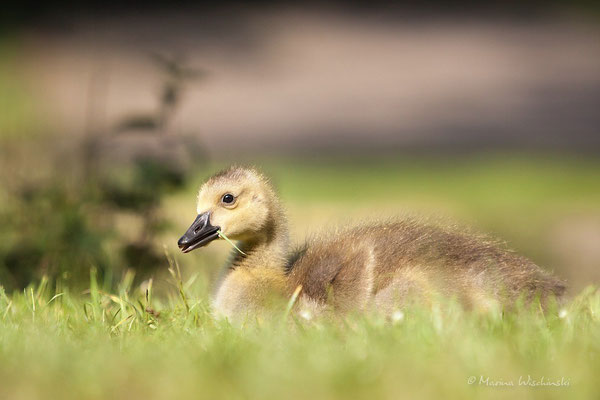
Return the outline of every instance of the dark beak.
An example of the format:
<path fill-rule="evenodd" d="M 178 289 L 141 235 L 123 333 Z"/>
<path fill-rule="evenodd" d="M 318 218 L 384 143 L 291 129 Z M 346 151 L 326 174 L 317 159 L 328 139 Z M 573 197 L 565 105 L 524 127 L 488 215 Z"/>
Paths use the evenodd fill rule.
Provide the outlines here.
<path fill-rule="evenodd" d="M 211 225 L 209 220 L 210 214 L 208 211 L 197 216 L 195 220 L 183 236 L 178 241 L 179 248 L 185 253 L 189 252 L 197 248 L 201 247 L 218 238 L 218 231 L 220 228 Z"/>

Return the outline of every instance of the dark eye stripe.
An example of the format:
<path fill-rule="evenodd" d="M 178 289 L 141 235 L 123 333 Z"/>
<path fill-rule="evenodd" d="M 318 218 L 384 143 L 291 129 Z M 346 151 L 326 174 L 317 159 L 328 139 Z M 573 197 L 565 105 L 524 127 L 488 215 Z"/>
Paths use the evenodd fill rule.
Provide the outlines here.
<path fill-rule="evenodd" d="M 222 202 L 226 204 L 230 204 L 234 202 L 235 199 L 233 195 L 228 193 L 224 195 L 222 199 Z"/>

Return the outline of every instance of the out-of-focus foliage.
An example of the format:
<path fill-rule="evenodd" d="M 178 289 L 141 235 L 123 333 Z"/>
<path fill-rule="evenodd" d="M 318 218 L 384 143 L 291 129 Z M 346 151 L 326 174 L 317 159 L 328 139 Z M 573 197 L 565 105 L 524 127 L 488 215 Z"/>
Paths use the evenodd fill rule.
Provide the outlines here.
<path fill-rule="evenodd" d="M 169 225 L 160 212 L 161 202 L 165 195 L 184 186 L 189 176 L 192 166 L 199 166 L 193 160 L 202 150 L 189 136 L 177 135 L 171 131 L 171 119 L 179 104 L 186 81 L 193 73 L 183 74 L 184 68 L 174 61 L 158 58 L 165 82 L 159 97 L 157 111 L 144 116 L 158 123 L 141 127 L 131 123 L 131 117 L 126 116 L 113 132 L 89 132 L 82 145 L 69 147 L 68 154 L 62 154 L 58 148 L 45 148 L 44 156 L 50 158 L 51 169 L 30 180 L 25 172 L 22 180 L 16 177 L 17 173 L 2 174 L 6 182 L 4 194 L 7 198 L 0 210 L 0 283 L 9 290 L 23 288 L 43 275 L 51 280 L 78 286 L 87 281 L 90 268 L 96 268 L 107 287 L 111 286 L 113 276 L 128 268 L 138 271 L 140 276 L 145 276 L 164 264 L 163 250 L 156 245 L 153 239 Z M 141 129 L 157 143 L 158 152 L 149 154 L 131 152 L 126 147 L 117 160 L 111 154 L 134 142 Z M 127 213 L 137 222 L 135 232 L 125 232 L 115 227 L 117 217 Z M 25 163 L 8 166 L 15 168 L 41 168 L 43 164 L 30 152 Z M 13 148 L 24 150 L 33 143 L 26 140 L 10 143 Z M 174 148 L 178 151 L 161 152 Z"/>
<path fill-rule="evenodd" d="M 40 128 L 38 121 L 35 117 L 35 102 L 29 95 L 30 91 L 25 84 L 23 80 L 19 79 L 20 73 L 16 59 L 18 55 L 18 47 L 16 41 L 5 38 L 0 35 L 0 139 L 19 137 L 30 135 L 36 130 Z"/>
<path fill-rule="evenodd" d="M 3 239 L 0 262 L 0 279 L 6 289 L 21 288 L 38 279 L 44 274 L 58 279 L 80 281 L 88 277 L 90 267 L 95 265 L 102 271 L 106 271 L 109 264 L 108 256 L 101 245 L 111 232 L 107 225 L 95 224 L 94 220 L 100 217 L 93 208 L 98 206 L 80 190 L 73 190 L 58 181 L 44 183 L 44 186 L 24 187 L 15 195 L 13 205 L 2 209 L 2 226 L 1 231 Z"/>

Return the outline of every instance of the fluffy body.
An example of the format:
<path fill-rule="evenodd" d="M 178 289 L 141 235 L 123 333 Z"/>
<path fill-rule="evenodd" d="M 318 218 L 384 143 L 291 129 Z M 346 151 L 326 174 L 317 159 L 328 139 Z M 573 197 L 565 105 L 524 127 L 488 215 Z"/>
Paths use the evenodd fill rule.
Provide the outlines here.
<path fill-rule="evenodd" d="M 238 241 L 243 254 L 233 250 L 233 255 L 213 298 L 213 310 L 219 315 L 234 319 L 260 313 L 279 299 L 285 302 L 298 289 L 299 295 L 294 307 L 303 316 L 308 317 L 326 312 L 340 313 L 371 309 L 388 314 L 410 302 L 430 303 L 441 297 L 454 297 L 467 307 L 484 310 L 493 307 L 510 307 L 521 298 L 528 301 L 538 296 L 543 304 L 552 298 L 560 298 L 565 290 L 564 284 L 529 260 L 486 238 L 442 226 L 410 219 L 362 225 L 312 237 L 297 251 L 290 250 L 286 218 L 278 198 L 268 180 L 254 169 L 232 167 L 213 176 L 200 188 L 197 213 L 209 212 L 211 222 L 230 238 Z M 219 201 L 228 192 L 235 196 L 235 204 L 225 206 Z"/>
<path fill-rule="evenodd" d="M 430 304 L 441 298 L 453 297 L 467 307 L 482 310 L 494 307 L 512 307 L 519 299 L 529 301 L 538 296 L 543 303 L 563 295 L 565 288 L 564 284 L 529 260 L 484 237 L 460 232 L 455 229 L 410 219 L 400 221 L 370 224 L 343 230 L 324 240 L 318 237 L 309 240 L 290 265 L 288 276 L 289 289 L 302 284 L 302 292 L 313 309 L 316 304 L 338 311 L 348 311 L 358 309 L 371 309 L 388 314 L 409 302 L 418 302 Z M 317 312 L 324 309 L 317 306 Z"/>

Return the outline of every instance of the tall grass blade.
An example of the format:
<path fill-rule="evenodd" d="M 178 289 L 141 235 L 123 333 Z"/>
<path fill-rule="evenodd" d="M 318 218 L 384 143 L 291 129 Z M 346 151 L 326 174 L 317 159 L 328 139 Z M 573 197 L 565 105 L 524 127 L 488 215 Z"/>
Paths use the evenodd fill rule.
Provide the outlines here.
<path fill-rule="evenodd" d="M 229 239 L 226 235 L 219 230 L 218 232 L 217 230 L 218 235 L 225 240 L 234 248 L 240 253 L 243 255 L 247 256 L 247 254 L 237 247 L 235 243 Z"/>

